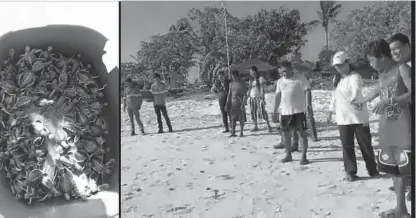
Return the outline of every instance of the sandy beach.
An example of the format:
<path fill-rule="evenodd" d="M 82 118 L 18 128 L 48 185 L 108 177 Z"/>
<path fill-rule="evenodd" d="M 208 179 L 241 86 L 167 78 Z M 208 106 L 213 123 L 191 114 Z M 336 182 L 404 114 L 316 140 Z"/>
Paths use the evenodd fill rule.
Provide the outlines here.
<path fill-rule="evenodd" d="M 312 162 L 304 167 L 299 165 L 300 153 L 294 153 L 294 162 L 283 164 L 279 162 L 284 155 L 284 150 L 276 150 L 272 147 L 281 141 L 275 127 L 272 134 L 267 133 L 265 122 L 260 123 L 260 132 L 251 133 L 253 126 L 249 116 L 246 126 L 245 136 L 241 138 L 229 138 L 227 134 L 221 133 L 223 129 L 219 107 L 215 96 L 211 94 L 201 94 L 167 101 L 167 107 L 175 132 L 171 133 L 157 134 L 157 123 L 152 103 L 145 102 L 141 111 L 141 117 L 148 135 L 130 136 L 130 127 L 127 114 L 122 113 L 121 175 L 122 217 L 213 217 L 236 218 L 251 217 L 318 218 L 365 218 L 376 217 L 380 212 L 395 207 L 395 197 L 393 192 L 387 189 L 393 184 L 390 178 L 370 179 L 368 175 L 357 144 L 358 174 L 362 179 L 353 183 L 343 182 L 344 172 L 341 147 L 337 126 L 333 123 L 328 125 L 325 121 L 331 95 L 329 91 L 313 91 L 313 105 L 320 142 L 309 141 L 308 159 Z M 378 145 L 378 131 L 377 116 L 371 115 L 371 128 L 374 148 Z M 272 112 L 272 94 L 267 94 L 267 112 Z M 411 204 L 407 203 L 410 212 Z"/>

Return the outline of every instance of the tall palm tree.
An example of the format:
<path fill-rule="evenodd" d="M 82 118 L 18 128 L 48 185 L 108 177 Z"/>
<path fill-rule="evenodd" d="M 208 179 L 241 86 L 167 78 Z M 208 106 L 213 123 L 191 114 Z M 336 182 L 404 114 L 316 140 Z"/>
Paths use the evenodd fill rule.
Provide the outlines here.
<path fill-rule="evenodd" d="M 328 30 L 329 24 L 333 22 L 341 10 L 342 4 L 339 4 L 334 1 L 320 1 L 320 10 L 317 11 L 318 17 L 319 15 L 319 20 L 314 23 L 319 24 L 317 23 L 321 24 L 325 31 L 325 36 L 326 48 L 327 50 L 329 45 Z"/>

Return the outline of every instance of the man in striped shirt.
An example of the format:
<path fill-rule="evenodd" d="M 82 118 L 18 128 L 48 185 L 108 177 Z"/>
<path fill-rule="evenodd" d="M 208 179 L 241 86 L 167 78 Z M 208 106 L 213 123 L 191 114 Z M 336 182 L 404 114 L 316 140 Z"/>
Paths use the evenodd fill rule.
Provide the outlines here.
<path fill-rule="evenodd" d="M 143 124 L 140 119 L 140 111 L 142 103 L 142 99 L 141 90 L 143 87 L 143 85 L 139 85 L 134 83 L 131 78 L 127 78 L 125 82 L 127 86 L 126 91 L 125 89 L 124 95 L 125 95 L 123 99 L 124 103 L 124 107 L 123 111 L 126 112 L 126 108 L 127 108 L 127 112 L 129 116 L 131 125 L 131 136 L 135 135 L 135 131 L 134 118 L 135 117 L 140 129 L 141 133 L 144 135 L 145 133 Z"/>
<path fill-rule="evenodd" d="M 153 96 L 153 99 L 154 107 L 157 117 L 158 126 L 159 130 L 158 133 L 163 133 L 163 125 L 161 117 L 162 113 L 164 117 L 169 130 L 169 132 L 173 132 L 172 126 L 167 112 L 165 99 L 168 92 L 167 89 L 166 84 L 161 81 L 161 77 L 159 74 L 155 74 L 153 80 L 154 78 L 154 82 L 151 86 L 151 92 Z"/>

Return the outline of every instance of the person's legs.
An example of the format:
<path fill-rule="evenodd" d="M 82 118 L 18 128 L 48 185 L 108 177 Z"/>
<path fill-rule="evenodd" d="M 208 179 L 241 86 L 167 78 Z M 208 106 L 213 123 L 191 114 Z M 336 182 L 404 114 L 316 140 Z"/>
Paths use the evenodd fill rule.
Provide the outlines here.
<path fill-rule="evenodd" d="M 307 155 L 308 145 L 308 141 L 306 129 L 306 115 L 303 113 L 298 113 L 300 114 L 296 114 L 295 119 L 296 124 L 296 128 L 294 131 L 298 133 L 301 146 L 302 146 L 302 155 L 300 163 L 302 165 L 308 164 Z"/>
<path fill-rule="evenodd" d="M 381 150 L 378 157 L 379 161 L 379 169 L 381 172 L 389 174 L 394 176 L 392 180 L 393 180 L 393 184 L 394 190 L 396 197 L 396 209 L 391 209 L 383 212 L 378 216 L 383 217 L 391 217 L 392 213 L 393 216 L 399 218 L 410 217 L 405 203 L 406 199 L 405 193 L 406 191 L 405 178 L 410 176 L 412 171 L 411 170 L 410 153 L 403 153 L 403 149 L 395 147 L 388 147 Z"/>
<path fill-rule="evenodd" d="M 258 113 L 257 109 L 258 111 L 257 103 L 255 98 L 250 98 L 250 109 L 252 121 L 253 121 L 254 127 L 252 131 L 258 131 L 258 126 L 257 119 Z"/>
<path fill-rule="evenodd" d="M 161 106 L 158 105 L 154 105 L 154 108 L 156 113 L 158 125 L 159 133 L 163 133 L 163 125 L 161 117 Z"/>
<path fill-rule="evenodd" d="M 244 133 L 243 135 L 244 127 L 244 118 L 245 120 L 244 115 L 245 112 L 242 110 L 241 110 L 239 118 L 241 119 L 239 119 L 240 127 L 240 137 L 243 137 Z"/>
<path fill-rule="evenodd" d="M 229 132 L 228 120 L 229 118 L 228 119 L 228 114 L 225 109 L 226 104 L 226 100 L 221 100 L 220 98 L 219 103 L 219 104 L 222 116 L 223 123 L 225 130 L 222 132 L 226 133 L 224 132 Z"/>
<path fill-rule="evenodd" d="M 282 163 L 289 162 L 293 160 L 292 158 L 291 149 L 291 137 L 293 133 L 294 129 L 295 128 L 285 128 L 285 130 L 283 130 L 283 142 L 285 146 L 285 149 L 286 155 L 281 161 Z"/>
<path fill-rule="evenodd" d="M 298 133 L 299 134 L 297 130 L 296 129 L 293 133 L 292 138 L 291 149 L 292 147 L 292 152 L 299 151 L 299 137 Z"/>
<path fill-rule="evenodd" d="M 134 110 L 134 115 L 136 119 L 136 121 L 139 126 L 139 128 L 142 134 L 144 134 L 144 126 L 140 118 L 140 111 L 138 110 Z"/>
<path fill-rule="evenodd" d="M 169 130 L 169 132 L 173 132 L 173 131 L 170 119 L 168 115 L 167 110 L 165 105 L 164 104 L 161 108 L 161 111 L 163 115 Z"/>
<path fill-rule="evenodd" d="M 319 140 L 317 136 L 316 124 L 315 122 L 313 110 L 312 108 L 308 108 L 307 114 L 308 116 L 309 121 L 311 128 L 313 139 L 314 141 L 318 141 Z"/>
<path fill-rule="evenodd" d="M 374 150 L 372 146 L 370 129 L 369 125 L 365 125 L 361 124 L 356 126 L 354 130 L 355 135 L 361 151 L 364 160 L 366 164 L 366 167 L 368 172 L 371 177 L 377 176 L 379 175 L 375 158 Z"/>
<path fill-rule="evenodd" d="M 135 135 L 135 130 L 134 117 L 133 117 L 134 115 L 133 110 L 129 107 L 127 107 L 127 112 L 130 120 L 131 128 L 131 135 Z"/>
<path fill-rule="evenodd" d="M 354 147 L 354 125 L 339 125 L 338 128 L 339 128 L 340 138 L 343 149 L 343 159 L 345 172 L 347 173 L 347 180 L 353 181 L 353 180 L 357 179 L 357 168 L 356 157 Z"/>

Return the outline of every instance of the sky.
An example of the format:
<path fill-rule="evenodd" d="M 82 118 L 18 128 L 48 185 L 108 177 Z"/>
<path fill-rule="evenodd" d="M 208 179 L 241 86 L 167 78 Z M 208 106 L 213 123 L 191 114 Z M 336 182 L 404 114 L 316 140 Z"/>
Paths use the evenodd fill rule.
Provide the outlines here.
<path fill-rule="evenodd" d="M 154 2 L 121 2 L 121 58 L 122 62 L 129 61 L 133 61 L 130 55 L 136 56 L 137 51 L 140 50 L 140 41 L 149 41 L 152 35 L 168 33 L 169 26 L 177 22 L 178 18 L 186 16 L 188 11 L 193 8 L 216 7 L 221 7 L 220 1 L 201 1 L 189 2 L 185 1 L 169 2 L 156 1 Z M 277 9 L 281 6 L 290 9 L 299 9 L 302 21 L 309 21 L 318 19 L 317 11 L 319 8 L 319 1 L 226 1 L 227 9 L 233 16 L 242 17 L 254 14 L 261 9 Z M 325 44 L 325 35 L 323 27 L 319 26 L 308 34 L 306 38 L 308 41 L 301 51 L 304 60 L 316 61 L 319 53 Z M 344 21 L 351 10 L 361 8 L 372 4 L 372 1 L 350 1 L 346 2 L 340 2 L 343 6 L 342 10 L 336 19 Z"/>
<path fill-rule="evenodd" d="M 119 11 L 118 2 L 0 2 L 0 18 L 1 22 L 0 29 L 0 36 L 8 32 L 28 28 L 45 26 L 49 24 L 67 24 L 84 26 L 95 30 L 103 34 L 108 40 L 104 49 L 106 53 L 103 57 L 103 61 L 106 66 L 108 71 L 111 71 L 114 67 L 118 67 L 119 63 Z"/>

